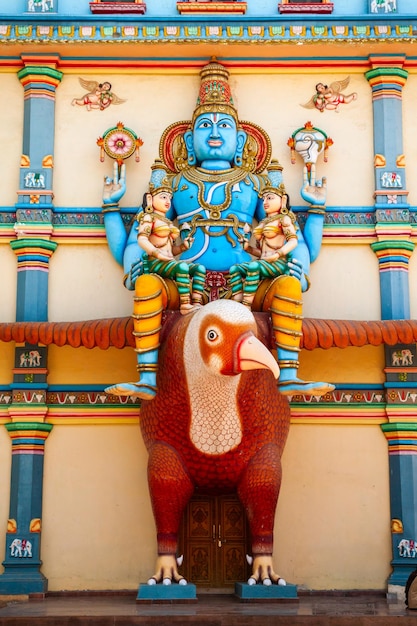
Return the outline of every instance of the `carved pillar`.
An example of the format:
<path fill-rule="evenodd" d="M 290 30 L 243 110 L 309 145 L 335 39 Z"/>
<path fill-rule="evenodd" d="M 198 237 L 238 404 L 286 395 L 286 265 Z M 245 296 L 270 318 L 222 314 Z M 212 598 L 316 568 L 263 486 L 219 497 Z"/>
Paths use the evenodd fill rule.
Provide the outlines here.
<path fill-rule="evenodd" d="M 18 239 L 9 243 L 17 256 L 17 270 L 18 274 L 17 289 L 17 298 L 16 321 L 46 321 L 48 317 L 48 282 L 49 260 L 57 246 L 55 242 L 36 236 L 36 232 L 22 234 L 17 232 Z"/>
<path fill-rule="evenodd" d="M 40 422 L 13 422 L 5 424 L 12 441 L 12 467 L 9 517 L 6 536 L 6 556 L 3 562 L 4 572 L 0 577 L 0 594 L 44 594 L 47 589 L 47 580 L 40 571 L 41 564 L 40 551 L 44 447 L 45 441 L 52 429 L 52 425 Z M 19 392 L 13 394 L 13 401 L 20 399 L 24 405 L 26 401 L 25 394 L 34 392 Z"/>
<path fill-rule="evenodd" d="M 5 426 L 11 439 L 12 447 L 11 487 L 9 513 L 6 537 L 6 555 L 3 563 L 4 572 L 0 577 L 0 594 L 44 594 L 47 589 L 47 580 L 40 571 L 41 563 L 40 554 L 42 511 L 44 446 L 53 425 L 45 423 L 48 410 L 46 403 L 46 359 L 47 347 L 27 346 L 16 347 L 15 356 L 14 378 L 12 386 L 12 401 L 8 409 L 10 420 Z"/>
<path fill-rule="evenodd" d="M 17 257 L 17 321 L 48 321 L 48 282 L 49 260 L 58 245 L 51 240 L 52 232 L 53 195 L 52 188 L 55 124 L 55 91 L 63 75 L 56 68 L 59 59 L 57 55 L 22 55 L 23 67 L 17 74 L 24 88 L 24 115 L 23 144 L 15 228 L 16 238 L 10 244 Z M 6 539 L 5 571 L 0 577 L 0 594 L 43 594 L 47 589 L 47 580 L 41 572 L 40 546 L 42 509 L 44 444 L 53 426 L 45 422 L 48 410 L 46 403 L 47 375 L 47 347 L 27 344 L 16 348 L 12 400 L 8 410 L 10 421 L 6 426 L 12 441 L 12 454 L 10 511 Z"/>
<path fill-rule="evenodd" d="M 370 60 L 373 68 L 365 74 L 372 88 L 374 127 L 375 202 L 377 242 L 372 247 L 377 255 L 380 267 L 381 301 L 382 319 L 409 319 L 408 261 L 415 246 L 410 240 L 411 232 L 407 199 L 405 161 L 405 157 L 403 153 L 402 90 L 406 82 L 408 74 L 402 67 L 405 57 L 401 55 L 388 57 L 371 55 Z"/>
<path fill-rule="evenodd" d="M 381 296 L 381 319 L 410 319 L 408 264 L 415 245 L 411 240 L 411 227 L 407 200 L 405 158 L 403 152 L 402 91 L 409 74 L 403 68 L 405 57 L 401 55 L 370 55 L 372 69 L 365 74 L 372 88 L 374 124 L 375 208 L 377 242 L 371 245 L 379 261 Z M 391 526 L 392 533 L 393 571 L 389 580 L 389 589 L 394 591 L 397 586 L 404 586 L 409 575 L 417 566 L 417 560 L 413 545 L 417 540 L 417 511 L 415 507 L 414 494 L 417 488 L 417 422 L 413 397 L 417 393 L 416 346 L 398 345 L 385 347 L 386 399 L 386 410 L 388 422 L 381 427 L 388 441 L 390 478 Z M 412 550 L 403 549 L 407 542 L 412 545 Z"/>
<path fill-rule="evenodd" d="M 16 207 L 16 221 L 15 228 L 17 239 L 10 244 L 18 257 L 17 315 L 17 321 L 47 321 L 48 281 L 48 262 L 57 244 L 51 242 L 53 197 L 52 186 L 55 125 L 55 91 L 62 78 L 62 73 L 55 68 L 59 60 L 58 55 L 37 55 L 21 55 L 24 66 L 17 74 L 24 88 L 24 112 L 23 151 L 20 170 L 20 185 Z"/>

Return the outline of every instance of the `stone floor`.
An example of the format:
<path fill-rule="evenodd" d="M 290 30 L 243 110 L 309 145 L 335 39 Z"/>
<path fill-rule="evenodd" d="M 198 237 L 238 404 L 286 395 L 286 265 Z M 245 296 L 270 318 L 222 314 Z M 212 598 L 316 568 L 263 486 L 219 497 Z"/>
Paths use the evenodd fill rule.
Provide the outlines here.
<path fill-rule="evenodd" d="M 96 596 L 80 594 L 76 596 L 65 594 L 56 596 L 50 595 L 45 598 L 3 602 L 0 606 L 0 626 L 131 626 L 135 625 L 148 626 L 282 626 L 398 626 L 417 626 L 417 611 L 408 610 L 402 601 L 388 602 L 384 594 L 372 593 L 341 595 L 301 595 L 295 602 L 242 602 L 233 595 L 198 594 L 198 601 L 187 604 L 162 603 L 146 604 L 136 602 L 136 593 L 114 594 L 109 593 Z"/>

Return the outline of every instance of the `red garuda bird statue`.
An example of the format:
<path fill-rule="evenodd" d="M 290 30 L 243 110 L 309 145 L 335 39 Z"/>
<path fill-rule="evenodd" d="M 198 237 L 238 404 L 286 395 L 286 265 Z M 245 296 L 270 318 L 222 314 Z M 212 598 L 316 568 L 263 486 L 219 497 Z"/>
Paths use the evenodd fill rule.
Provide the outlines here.
<path fill-rule="evenodd" d="M 162 344 L 159 357 L 158 392 L 153 400 L 142 402 L 141 429 L 149 455 L 148 474 L 149 488 L 157 530 L 158 558 L 155 572 L 149 583 L 177 581 L 186 584 L 177 568 L 178 533 L 183 513 L 194 491 L 222 494 L 236 491 L 247 514 L 251 533 L 253 568 L 249 583 L 285 583 L 274 570 L 272 560 L 274 519 L 281 481 L 281 457 L 289 429 L 290 411 L 288 400 L 277 389 L 278 365 L 268 348 L 257 337 L 258 332 L 255 318 L 248 308 L 229 300 L 217 300 L 178 320 L 170 330 Z"/>

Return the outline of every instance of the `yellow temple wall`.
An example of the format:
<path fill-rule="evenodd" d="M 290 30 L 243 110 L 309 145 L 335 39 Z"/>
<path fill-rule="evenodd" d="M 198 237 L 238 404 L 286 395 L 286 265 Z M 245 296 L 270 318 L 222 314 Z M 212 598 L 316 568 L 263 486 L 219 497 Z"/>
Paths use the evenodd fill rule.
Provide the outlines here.
<path fill-rule="evenodd" d="M 89 112 L 83 107 L 71 106 L 71 100 L 86 91 L 79 84 L 79 76 L 87 78 L 81 73 L 65 75 L 56 93 L 56 126 L 58 131 L 55 152 L 54 190 L 56 206 L 95 207 L 101 200 L 103 176 L 112 174 L 112 164 L 106 156 L 106 163 L 100 163 L 96 139 L 120 120 L 137 133 L 144 143 L 140 150 L 140 164 L 135 163 L 133 158 L 127 161 L 127 190 L 122 206 L 139 206 L 149 180 L 150 166 L 158 156 L 159 140 L 164 130 L 173 122 L 190 119 L 194 108 L 199 86 L 199 75 L 135 74 L 118 75 L 106 74 L 88 76 L 89 80 L 110 81 L 116 94 L 127 102 L 98 112 Z M 370 86 L 362 74 L 351 76 L 349 90 L 358 92 L 358 101 L 343 108 L 343 114 L 328 112 L 325 116 L 316 110 L 302 107 L 314 91 L 314 85 L 322 79 L 322 74 L 231 74 L 230 82 L 240 119 L 250 121 L 261 126 L 270 135 L 273 158 L 277 158 L 284 167 L 284 180 L 293 204 L 302 204 L 299 193 L 302 182 L 301 161 L 298 156 L 296 165 L 291 165 L 289 148 L 287 142 L 292 133 L 309 121 L 323 130 L 335 143 L 329 151 L 329 162 L 324 165 L 320 157 L 317 167 L 317 177 L 326 176 L 328 181 L 328 205 L 370 206 L 373 201 L 373 171 L 372 104 Z M 165 105 L 169 93 L 169 108 Z"/>
<path fill-rule="evenodd" d="M 0 512 L 0 532 L 4 538 L 7 528 L 7 521 L 9 517 L 10 483 L 11 469 L 11 448 L 9 436 L 5 428 L 0 428 Z M 4 555 L 4 545 L 1 545 L 0 553 L 0 557 L 3 561 Z M 2 370 L 2 364 L 0 360 L 0 371 Z M 0 358 L 1 360 L 1 350 L 0 352 Z"/>
<path fill-rule="evenodd" d="M 417 319 L 417 255 L 414 249 L 414 252 L 409 262 L 409 279 L 410 301 L 410 319 Z"/>
<path fill-rule="evenodd" d="M 389 512 L 388 459 L 385 437 L 378 427 L 356 426 L 340 426 L 292 425 L 283 458 L 283 485 L 277 509 L 275 532 L 276 536 L 275 552 L 277 564 L 285 577 L 311 589 L 384 589 L 390 571 L 389 564 L 391 558 Z"/>
<path fill-rule="evenodd" d="M 403 144 L 407 170 L 406 173 L 406 188 L 409 193 L 408 198 L 409 204 L 415 206 L 417 203 L 417 156 L 414 138 L 417 131 L 417 122 L 415 114 L 415 104 L 417 96 L 417 74 L 414 72 L 410 73 L 403 91 L 402 109 L 403 121 L 403 128 L 406 129 L 403 133 Z"/>
<path fill-rule="evenodd" d="M 363 75 L 351 75 L 348 92 L 356 91 L 359 95 L 357 101 L 345 106 L 340 113 L 328 112 L 324 115 L 317 110 L 300 106 L 306 103 L 314 92 L 315 84 L 323 80 L 323 73 L 300 73 L 291 74 L 265 74 L 234 76 L 233 92 L 236 96 L 238 110 L 241 119 L 255 122 L 262 126 L 269 134 L 273 147 L 272 154 L 284 167 L 283 173 L 285 182 L 292 204 L 304 204 L 299 193 L 302 183 L 302 162 L 298 154 L 295 166 L 291 164 L 291 155 L 287 142 L 293 132 L 309 121 L 315 126 L 322 129 L 335 143 L 329 150 L 328 161 L 325 165 L 321 156 L 317 162 L 317 178 L 327 177 L 327 206 L 366 206 L 372 204 L 373 176 L 372 158 L 373 152 L 372 123 L 372 104 L 370 86 Z M 326 71 L 326 77 L 329 82 L 340 78 L 340 73 L 336 78 Z"/>
<path fill-rule="evenodd" d="M 388 462 L 386 441 L 378 425 L 322 424 L 293 423 L 283 458 L 283 485 L 276 516 L 276 541 L 274 557 L 278 570 L 287 580 L 312 589 L 381 589 L 385 586 L 390 558 L 390 536 Z M 56 423 L 46 443 L 44 485 L 42 549 L 43 571 L 49 581 L 49 590 L 106 589 L 133 589 L 151 575 L 156 549 L 154 523 L 148 494 L 146 472 L 147 454 L 141 438 L 139 423 L 119 424 L 114 420 L 109 424 L 72 425 Z M 134 352 L 130 348 L 105 350 L 51 346 L 49 350 L 49 384 L 54 385 L 102 384 L 131 378 L 135 372 Z M 300 375 L 345 382 L 383 383 L 383 348 L 360 348 L 302 351 Z M 3 434 L 0 444 L 10 456 L 7 435 Z"/>
<path fill-rule="evenodd" d="M 379 427 L 292 425 L 283 460 L 283 483 L 276 516 L 274 557 L 278 570 L 287 580 L 312 589 L 383 589 L 389 573 L 390 547 L 388 464 L 385 439 Z M 146 454 L 137 425 L 109 426 L 55 426 L 46 445 L 42 547 L 43 571 L 49 580 L 49 589 L 133 589 L 150 576 L 156 552 L 155 533 L 146 480 Z"/>
<path fill-rule="evenodd" d="M 1 166 L 2 172 L 1 204 L 7 206 L 7 205 L 14 206 L 17 200 L 17 191 L 19 188 L 19 166 L 22 154 L 23 118 L 23 88 L 15 73 L 0 74 L 1 91 L 8 97 L 3 97 L 2 108 L 2 122 L 0 125 L 0 145 L 7 148 L 2 158 Z"/>
<path fill-rule="evenodd" d="M 145 581 L 150 576 L 156 554 L 156 537 L 147 485 L 146 454 L 138 426 L 85 426 L 55 427 L 47 444 L 45 463 L 44 498 L 42 547 L 43 571 L 49 580 L 49 589 L 134 589 L 140 581 Z"/>
<path fill-rule="evenodd" d="M 133 299 L 132 293 L 123 286 L 123 270 L 112 257 L 106 244 L 100 245 L 78 244 L 70 245 L 60 244 L 55 252 L 50 262 L 49 285 L 49 320 L 54 321 L 70 321 L 114 317 L 130 315 Z"/>
<path fill-rule="evenodd" d="M 13 322 L 16 318 L 16 305 L 17 269 L 17 260 L 15 255 L 8 243 L 2 243 L 0 239 L 0 264 L 2 277 L 0 305 L 0 320 L 3 322 Z M 2 375 L 0 371 L 0 377 Z"/>

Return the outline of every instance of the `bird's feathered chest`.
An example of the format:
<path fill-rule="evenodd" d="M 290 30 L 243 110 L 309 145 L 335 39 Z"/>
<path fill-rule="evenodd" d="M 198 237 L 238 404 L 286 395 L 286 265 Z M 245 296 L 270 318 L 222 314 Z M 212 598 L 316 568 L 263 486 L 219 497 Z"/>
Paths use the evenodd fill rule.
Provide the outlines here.
<path fill-rule="evenodd" d="M 187 342 L 184 346 L 184 361 L 186 381 L 189 398 L 190 415 L 189 434 L 190 440 L 197 449 L 205 454 L 214 455 L 223 454 L 230 451 L 240 444 L 242 437 L 242 425 L 239 412 L 238 391 L 241 375 L 231 377 L 210 375 L 201 365 L 201 360 L 196 360 L 195 349 L 195 343 Z"/>
<path fill-rule="evenodd" d="M 258 449 L 267 443 L 273 443 L 283 449 L 288 431 L 290 416 L 288 401 L 276 390 L 276 383 L 270 371 L 264 370 L 245 372 L 236 376 L 212 376 L 202 365 L 195 350 L 199 350 L 196 341 L 187 331 L 193 315 L 182 317 L 173 325 L 160 350 L 158 382 L 158 394 L 154 400 L 143 403 L 141 414 L 141 426 L 144 439 L 148 449 L 156 441 L 163 441 L 180 452 L 184 458 L 211 457 L 214 462 L 221 457 L 238 455 L 240 463 L 249 457 Z"/>

